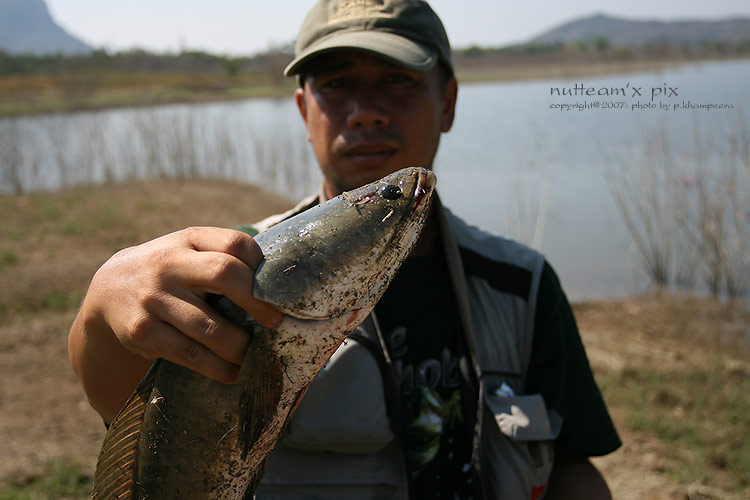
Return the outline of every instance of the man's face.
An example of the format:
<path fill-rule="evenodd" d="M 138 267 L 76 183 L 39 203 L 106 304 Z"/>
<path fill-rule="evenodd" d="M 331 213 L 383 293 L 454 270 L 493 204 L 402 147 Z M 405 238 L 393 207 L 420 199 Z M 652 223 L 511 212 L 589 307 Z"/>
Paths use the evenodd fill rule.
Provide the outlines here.
<path fill-rule="evenodd" d="M 321 56 L 313 62 L 311 70 L 306 76 L 304 87 L 296 92 L 296 100 L 306 126 L 308 138 L 312 145 L 325 179 L 326 195 L 332 196 L 373 181 L 406 166 L 422 166 L 430 169 L 438 146 L 441 133 L 450 130 L 453 121 L 457 90 L 455 78 L 445 83 L 437 66 L 428 72 L 409 71 L 372 55 L 355 52 L 340 52 Z"/>

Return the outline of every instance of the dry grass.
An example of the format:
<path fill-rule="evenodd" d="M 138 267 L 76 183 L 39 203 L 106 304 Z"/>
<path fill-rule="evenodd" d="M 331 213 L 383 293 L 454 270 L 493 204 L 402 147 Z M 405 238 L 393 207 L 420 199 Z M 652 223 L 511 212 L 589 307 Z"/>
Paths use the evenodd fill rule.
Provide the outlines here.
<path fill-rule="evenodd" d="M 52 194 L 38 193 L 21 196 L 0 196 L 0 212 L 4 214 L 0 232 L 0 304 L 0 317 L 45 311 L 49 309 L 66 310 L 78 303 L 90 278 L 98 267 L 117 250 L 190 225 L 214 225 L 231 227 L 247 223 L 289 207 L 291 203 L 282 197 L 268 194 L 255 187 L 219 180 L 200 179 L 188 181 L 164 180 L 139 182 L 126 185 L 76 188 Z"/>

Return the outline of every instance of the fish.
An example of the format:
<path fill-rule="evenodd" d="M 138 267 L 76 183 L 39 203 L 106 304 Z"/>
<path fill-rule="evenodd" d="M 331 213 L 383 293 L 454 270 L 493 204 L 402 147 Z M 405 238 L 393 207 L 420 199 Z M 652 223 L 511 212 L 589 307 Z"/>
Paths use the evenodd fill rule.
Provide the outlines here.
<path fill-rule="evenodd" d="M 253 277 L 253 295 L 270 303 L 284 314 L 278 328 L 264 327 L 224 296 L 211 295 L 206 300 L 225 317 L 244 328 L 251 338 L 236 384 L 225 385 L 163 359 L 157 360 L 113 421 L 104 438 L 95 473 L 92 500 L 188 500 L 196 499 L 252 500 L 265 468 L 266 461 L 315 376 L 345 339 L 368 316 L 416 242 L 428 216 L 436 178 L 431 170 L 410 166 L 367 185 L 346 192 L 268 228 L 254 237 L 264 254 Z"/>

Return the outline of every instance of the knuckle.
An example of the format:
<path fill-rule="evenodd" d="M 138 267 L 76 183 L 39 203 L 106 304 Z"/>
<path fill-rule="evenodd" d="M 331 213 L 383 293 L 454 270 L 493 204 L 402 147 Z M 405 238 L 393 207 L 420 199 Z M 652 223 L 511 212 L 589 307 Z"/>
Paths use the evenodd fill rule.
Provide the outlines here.
<path fill-rule="evenodd" d="M 225 242 L 225 247 L 229 253 L 236 254 L 241 253 L 247 249 L 248 245 L 248 236 L 243 233 L 239 231 L 232 231 L 227 234 Z"/>
<path fill-rule="evenodd" d="M 220 343 L 223 338 L 222 331 L 219 324 L 215 320 L 208 318 L 205 322 L 202 329 L 201 338 L 206 340 L 206 342 L 216 343 Z"/>
<path fill-rule="evenodd" d="M 224 244 L 226 253 L 230 254 L 251 265 L 256 263 L 261 258 L 261 251 L 254 239 L 250 236 L 240 231 L 232 231 L 227 234 L 226 239 Z"/>
<path fill-rule="evenodd" d="M 160 309 L 162 302 L 161 294 L 157 292 L 146 289 L 137 292 L 138 293 L 134 299 L 138 307 L 143 311 L 150 314 L 152 312 Z M 144 320 L 147 318 L 139 318 L 139 320 Z"/>
<path fill-rule="evenodd" d="M 134 252 L 136 247 L 132 246 L 130 247 L 122 248 L 114 253 L 107 262 L 106 264 L 111 264 L 122 260 L 127 258 Z"/>
<path fill-rule="evenodd" d="M 137 278 L 141 280 L 142 283 L 156 285 L 165 279 L 165 273 L 163 270 L 168 258 L 167 252 L 160 250 L 162 251 L 157 251 L 146 253 L 140 257 L 140 264 L 137 269 L 138 274 Z"/>
<path fill-rule="evenodd" d="M 199 234 L 203 229 L 199 226 L 191 226 L 182 230 L 177 233 L 187 241 L 189 241 L 195 236 Z"/>
<path fill-rule="evenodd" d="M 172 233 L 178 247 L 197 249 L 195 241 L 199 241 L 205 228 L 198 226 L 191 226 Z"/>
<path fill-rule="evenodd" d="M 236 273 L 236 268 L 233 261 L 229 258 L 217 255 L 208 266 L 207 269 L 211 277 L 212 281 L 222 282 L 232 277 Z"/>
<path fill-rule="evenodd" d="M 183 350 L 183 355 L 185 360 L 191 365 L 199 365 L 205 357 L 207 350 L 204 346 L 196 342 L 189 342 Z"/>
<path fill-rule="evenodd" d="M 147 315 L 139 315 L 133 318 L 129 330 L 129 336 L 135 343 L 140 344 L 148 339 L 152 330 L 152 319 Z"/>
<path fill-rule="evenodd" d="M 129 326 L 124 334 L 120 336 L 120 341 L 126 349 L 146 359 L 153 359 L 159 356 L 152 345 L 154 326 L 154 322 L 148 315 L 140 315 L 133 318 Z"/>

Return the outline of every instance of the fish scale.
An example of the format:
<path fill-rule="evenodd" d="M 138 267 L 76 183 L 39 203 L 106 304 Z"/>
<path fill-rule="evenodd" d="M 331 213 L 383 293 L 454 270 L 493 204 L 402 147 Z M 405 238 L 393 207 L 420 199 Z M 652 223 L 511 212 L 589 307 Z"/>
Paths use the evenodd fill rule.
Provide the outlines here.
<path fill-rule="evenodd" d="M 114 420 L 105 437 L 95 473 L 93 499 L 145 500 L 252 499 L 262 476 L 267 459 L 313 379 L 345 338 L 367 317 L 416 242 L 429 213 L 429 201 L 436 181 L 433 172 L 417 167 L 410 167 L 341 195 L 275 225 L 255 237 L 264 255 L 254 275 L 254 296 L 269 302 L 285 314 L 279 327 L 264 328 L 224 296 L 211 296 L 206 300 L 224 316 L 246 329 L 252 338 L 236 385 L 225 385 L 165 360 L 158 360 Z"/>

